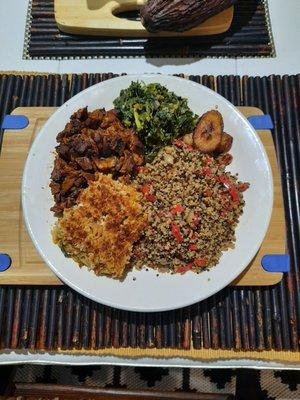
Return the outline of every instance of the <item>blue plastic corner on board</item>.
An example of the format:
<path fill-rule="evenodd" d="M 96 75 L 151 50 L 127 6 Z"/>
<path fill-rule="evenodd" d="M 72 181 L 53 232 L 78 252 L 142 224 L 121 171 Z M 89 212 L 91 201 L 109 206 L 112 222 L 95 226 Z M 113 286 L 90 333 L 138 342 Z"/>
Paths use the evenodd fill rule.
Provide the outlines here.
<path fill-rule="evenodd" d="M 10 268 L 12 262 L 11 258 L 8 254 L 2 253 L 0 253 L 0 272 L 4 272 L 5 271 L 9 268 Z"/>
<path fill-rule="evenodd" d="M 260 116 L 254 116 L 248 117 L 248 120 L 255 130 L 269 130 L 274 128 L 274 125 L 270 115 L 262 115 Z"/>
<path fill-rule="evenodd" d="M 262 268 L 267 272 L 274 272 L 285 273 L 290 271 L 290 259 L 289 255 L 266 255 L 262 258 L 261 262 Z"/>
<path fill-rule="evenodd" d="M 20 115 L 5 115 L 1 127 L 4 130 L 20 130 L 24 129 L 28 126 L 29 122 L 28 118 L 26 116 Z"/>

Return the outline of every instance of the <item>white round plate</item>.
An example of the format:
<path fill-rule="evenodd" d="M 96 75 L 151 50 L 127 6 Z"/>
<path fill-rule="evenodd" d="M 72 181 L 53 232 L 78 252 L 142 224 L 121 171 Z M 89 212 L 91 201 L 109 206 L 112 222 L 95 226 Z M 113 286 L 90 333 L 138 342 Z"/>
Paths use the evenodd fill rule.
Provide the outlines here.
<path fill-rule="evenodd" d="M 257 252 L 267 231 L 273 206 L 273 183 L 271 169 L 264 147 L 255 131 L 244 116 L 230 103 L 222 97 L 209 89 L 196 83 L 184 79 L 159 75 L 132 75 L 112 79 L 93 86 L 83 91 L 61 106 L 49 119 L 36 137 L 28 156 L 23 176 L 22 191 L 22 200 L 24 216 L 27 228 L 34 244 L 43 259 L 60 279 L 77 291 L 93 300 L 114 307 L 134 311 L 162 311 L 183 307 L 204 299 L 219 291 L 231 282 L 246 268 Z M 190 108 L 199 115 L 217 107 L 224 117 L 225 131 L 235 137 L 231 153 L 235 159 L 228 169 L 233 173 L 239 173 L 239 178 L 243 181 L 250 182 L 251 186 L 244 194 L 246 204 L 236 232 L 236 249 L 225 252 L 217 266 L 198 275 L 191 272 L 181 275 L 161 274 L 157 278 L 157 271 L 143 269 L 130 271 L 123 282 L 105 277 L 98 277 L 84 268 L 80 269 L 73 260 L 64 256 L 59 247 L 53 244 L 51 236 L 51 228 L 56 220 L 49 208 L 53 205 L 53 199 L 49 188 L 50 176 L 53 165 L 57 134 L 62 130 L 73 112 L 88 105 L 89 110 L 104 107 L 108 109 L 113 107 L 113 101 L 119 94 L 121 89 L 128 87 L 132 81 L 140 80 L 146 83 L 158 82 L 177 94 L 188 99 Z"/>

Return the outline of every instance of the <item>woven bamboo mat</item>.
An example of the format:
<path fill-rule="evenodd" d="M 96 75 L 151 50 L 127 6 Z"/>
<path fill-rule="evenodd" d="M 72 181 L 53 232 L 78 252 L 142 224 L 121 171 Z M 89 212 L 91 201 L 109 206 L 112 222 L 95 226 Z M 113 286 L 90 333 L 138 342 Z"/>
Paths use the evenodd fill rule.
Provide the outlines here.
<path fill-rule="evenodd" d="M 114 354 L 135 357 L 146 355 L 164 357 L 173 356 L 208 359 L 223 358 L 244 358 L 267 359 L 298 362 L 300 326 L 300 273 L 299 269 L 300 251 L 299 245 L 300 231 L 299 193 L 300 127 L 300 74 L 295 76 L 246 77 L 230 76 L 189 76 L 192 80 L 199 82 L 217 91 L 237 106 L 256 106 L 272 116 L 275 126 L 273 135 L 281 171 L 287 222 L 288 249 L 291 256 L 292 268 L 279 285 L 268 288 L 238 288 L 228 287 L 216 295 L 198 304 L 179 310 L 161 313 L 140 314 L 117 310 L 97 304 L 83 297 L 66 287 L 56 288 L 0 287 L 0 349 L 15 349 L 37 351 L 56 351 L 80 354 Z M 112 74 L 28 76 L 0 75 L 0 108 L 2 116 L 18 106 L 58 106 L 76 93 L 94 83 L 111 78 Z"/>
<path fill-rule="evenodd" d="M 239 0 L 236 6 L 233 22 L 229 31 L 224 34 L 204 37 L 184 38 L 158 38 L 147 39 L 143 38 L 109 37 L 89 37 L 66 34 L 59 31 L 56 25 L 54 17 L 54 0 L 30 0 L 25 34 L 24 53 L 24 59 L 64 59 L 122 57 L 204 57 L 222 57 L 226 58 L 243 57 L 275 57 L 275 52 L 267 0 Z"/>

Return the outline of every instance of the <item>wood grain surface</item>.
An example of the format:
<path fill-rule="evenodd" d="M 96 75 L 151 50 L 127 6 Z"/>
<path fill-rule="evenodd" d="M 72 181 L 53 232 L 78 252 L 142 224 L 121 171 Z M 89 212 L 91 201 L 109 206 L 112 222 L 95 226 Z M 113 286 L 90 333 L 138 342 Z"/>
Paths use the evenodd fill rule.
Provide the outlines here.
<path fill-rule="evenodd" d="M 43 262 L 34 247 L 24 226 L 21 207 L 21 183 L 24 164 L 30 147 L 35 136 L 56 108 L 50 107 L 15 108 L 13 114 L 27 115 L 30 122 L 28 127 L 21 131 L 6 131 L 4 135 L 2 151 L 0 158 L 0 239 L 1 246 L 0 251 L 9 254 L 12 259 L 12 266 L 6 271 L 0 273 L 0 284 L 31 285 L 58 285 L 63 284 Z M 270 131 L 261 131 L 259 134 L 265 146 L 272 167 L 274 183 L 274 207 L 271 222 L 265 239 L 256 257 L 245 271 L 233 284 L 244 286 L 260 286 L 277 284 L 282 278 L 282 273 L 267 273 L 261 269 L 261 257 L 266 254 L 285 254 L 285 222 L 280 178 L 272 136 Z M 256 115 L 261 115 L 263 111 L 252 107 L 241 107 L 240 109 L 245 116 Z"/>

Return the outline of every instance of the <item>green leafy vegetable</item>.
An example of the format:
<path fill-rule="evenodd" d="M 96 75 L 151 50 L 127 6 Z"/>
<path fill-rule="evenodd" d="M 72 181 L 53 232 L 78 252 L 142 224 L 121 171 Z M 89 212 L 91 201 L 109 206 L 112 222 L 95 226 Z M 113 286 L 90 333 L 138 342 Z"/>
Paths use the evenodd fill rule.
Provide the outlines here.
<path fill-rule="evenodd" d="M 193 113 L 188 106 L 187 100 L 176 95 L 165 87 L 157 83 L 146 84 L 138 82 L 132 82 L 128 88 L 121 91 L 120 95 L 114 102 L 114 106 L 118 111 L 124 125 L 135 129 L 145 147 L 147 160 L 152 160 L 160 149 L 169 144 L 176 138 L 192 131 L 195 127 L 198 121 L 198 116 Z"/>

